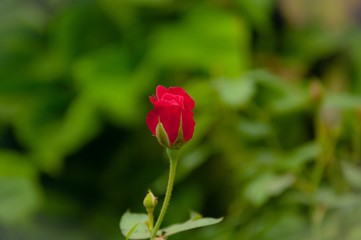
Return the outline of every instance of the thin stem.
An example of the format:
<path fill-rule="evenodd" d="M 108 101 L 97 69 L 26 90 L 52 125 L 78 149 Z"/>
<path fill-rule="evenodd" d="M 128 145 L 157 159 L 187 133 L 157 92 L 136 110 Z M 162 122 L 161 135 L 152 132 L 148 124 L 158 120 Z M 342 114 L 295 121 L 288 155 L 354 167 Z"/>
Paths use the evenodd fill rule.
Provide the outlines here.
<path fill-rule="evenodd" d="M 166 193 L 165 197 L 161 211 L 154 228 L 152 232 L 150 240 L 151 239 L 152 240 L 155 238 L 163 220 L 168 207 L 171 196 L 175 178 L 176 170 L 178 159 L 178 149 L 173 150 L 169 149 L 167 149 L 167 153 L 170 159 L 170 169 L 169 176 Z"/>
<path fill-rule="evenodd" d="M 149 222 L 148 221 L 149 227 L 148 225 L 149 229 L 150 233 L 153 229 L 154 223 L 154 217 L 153 210 L 152 212 L 148 212 Z"/>

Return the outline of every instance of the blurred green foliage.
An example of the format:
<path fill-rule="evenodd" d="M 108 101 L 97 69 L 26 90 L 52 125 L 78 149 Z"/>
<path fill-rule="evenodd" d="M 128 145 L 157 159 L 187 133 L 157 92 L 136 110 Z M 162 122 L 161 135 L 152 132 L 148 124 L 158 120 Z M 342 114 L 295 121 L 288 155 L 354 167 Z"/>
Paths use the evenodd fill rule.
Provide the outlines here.
<path fill-rule="evenodd" d="M 191 210 L 202 212 L 206 216 L 226 218 L 221 224 L 176 236 L 172 239 L 262 240 L 281 239 L 332 239 L 361 240 L 361 41 L 360 21 L 361 3 L 352 0 L 282 1 L 202 0 L 198 1 L 154 0 L 31 0 L 1 0 L 0 5 L 0 239 L 121 239 L 118 223 L 121 215 L 128 208 L 136 212 L 142 211 L 142 200 L 149 187 L 161 198 L 165 188 L 168 166 L 162 149 L 146 128 L 144 119 L 151 106 L 147 98 L 158 84 L 184 87 L 196 100 L 195 116 L 197 124 L 194 138 L 184 148 L 173 199 L 164 224 L 184 221 Z"/>

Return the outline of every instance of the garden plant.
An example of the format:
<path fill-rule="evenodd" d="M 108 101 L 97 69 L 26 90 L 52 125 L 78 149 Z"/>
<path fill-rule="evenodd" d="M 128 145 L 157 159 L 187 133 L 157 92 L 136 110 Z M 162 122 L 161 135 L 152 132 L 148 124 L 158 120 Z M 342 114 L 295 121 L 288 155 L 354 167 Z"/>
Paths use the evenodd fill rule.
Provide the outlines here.
<path fill-rule="evenodd" d="M 115 239 L 230 240 L 361 240 L 361 1 L 352 0 L 81 0 L 0 0 L 0 240 L 110 240 Z"/>
<path fill-rule="evenodd" d="M 188 230 L 215 224 L 223 219 L 205 218 L 198 214 L 192 214 L 190 219 L 183 223 L 170 226 L 164 229 L 160 229 L 162 222 L 167 210 L 171 196 L 176 173 L 176 170 L 179 159 L 181 147 L 192 138 L 195 125 L 193 114 L 193 109 L 195 105 L 194 100 L 187 94 L 185 90 L 179 87 L 174 87 L 166 88 L 160 85 L 156 89 L 156 96 L 151 96 L 150 100 L 154 106 L 153 110 L 149 112 L 146 121 L 147 125 L 151 132 L 157 139 L 160 145 L 165 146 L 170 165 L 168 183 L 164 202 L 162 208 L 154 226 L 154 210 L 158 201 L 150 189 L 143 202 L 144 206 L 148 214 L 137 214 L 126 212 L 121 219 L 120 226 L 122 232 L 126 237 L 126 239 L 165 239 L 174 234 Z"/>

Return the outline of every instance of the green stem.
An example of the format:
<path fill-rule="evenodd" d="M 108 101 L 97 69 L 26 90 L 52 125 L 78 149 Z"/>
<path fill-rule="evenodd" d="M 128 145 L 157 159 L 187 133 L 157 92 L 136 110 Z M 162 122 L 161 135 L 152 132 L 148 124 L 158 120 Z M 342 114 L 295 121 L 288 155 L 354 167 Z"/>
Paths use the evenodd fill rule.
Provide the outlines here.
<path fill-rule="evenodd" d="M 161 211 L 154 228 L 152 232 L 150 240 L 151 239 L 152 240 L 155 238 L 163 220 L 168 207 L 171 196 L 175 178 L 176 170 L 178 159 L 178 155 L 179 149 L 167 149 L 167 153 L 169 158 L 170 158 L 170 169 L 169 176 L 166 193 L 165 197 Z"/>
<path fill-rule="evenodd" d="M 153 229 L 154 223 L 154 217 L 153 210 L 152 212 L 148 212 L 149 222 L 148 221 L 149 227 L 149 228 L 150 233 Z"/>

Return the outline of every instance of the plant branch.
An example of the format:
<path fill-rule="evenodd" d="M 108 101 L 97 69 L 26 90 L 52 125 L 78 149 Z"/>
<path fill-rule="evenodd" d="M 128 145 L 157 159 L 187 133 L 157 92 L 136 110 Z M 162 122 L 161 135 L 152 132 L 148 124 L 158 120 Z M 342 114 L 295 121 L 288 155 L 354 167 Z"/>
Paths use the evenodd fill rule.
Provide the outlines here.
<path fill-rule="evenodd" d="M 153 229 L 150 240 L 153 240 L 156 236 L 159 229 L 163 220 L 168 207 L 171 196 L 175 178 L 178 159 L 178 155 L 179 149 L 167 149 L 167 153 L 170 160 L 170 169 L 169 176 L 166 193 L 165 197 L 161 211 L 154 228 Z"/>

